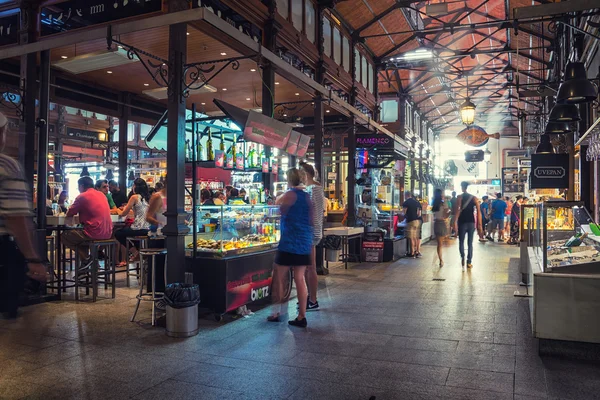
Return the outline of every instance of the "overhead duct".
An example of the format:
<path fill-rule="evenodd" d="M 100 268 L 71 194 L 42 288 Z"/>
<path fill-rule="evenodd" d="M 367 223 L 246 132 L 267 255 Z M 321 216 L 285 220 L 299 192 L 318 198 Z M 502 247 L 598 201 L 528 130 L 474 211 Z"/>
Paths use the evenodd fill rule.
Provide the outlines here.
<path fill-rule="evenodd" d="M 134 63 L 140 61 L 135 55 L 130 59 L 127 51 L 122 48 L 117 48 L 115 49 L 105 50 L 98 52 L 85 54 L 71 58 L 58 61 L 52 64 L 57 68 L 73 74 L 79 74 L 99 70 L 111 68 Z"/>

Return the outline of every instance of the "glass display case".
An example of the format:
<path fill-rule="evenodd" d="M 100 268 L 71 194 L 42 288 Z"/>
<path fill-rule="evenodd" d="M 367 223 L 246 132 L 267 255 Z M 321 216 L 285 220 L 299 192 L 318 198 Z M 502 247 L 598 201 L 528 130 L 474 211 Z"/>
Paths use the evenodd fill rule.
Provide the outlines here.
<path fill-rule="evenodd" d="M 194 217 L 191 213 L 187 221 L 190 226 L 192 234 L 186 236 L 186 255 L 191 256 L 195 255 L 201 257 L 224 257 L 251 253 L 271 249 L 277 246 L 280 236 L 280 215 L 278 206 L 262 205 L 244 205 L 212 206 L 197 206 L 195 213 L 195 232 L 196 240 L 194 244 Z"/>
<path fill-rule="evenodd" d="M 549 201 L 538 207 L 538 212 L 542 217 L 542 241 L 539 245 L 537 251 L 542 253 L 542 271 L 547 272 L 583 272 L 589 267 L 593 268 L 600 267 L 600 230 L 591 217 L 589 213 L 585 208 L 583 202 Z"/>

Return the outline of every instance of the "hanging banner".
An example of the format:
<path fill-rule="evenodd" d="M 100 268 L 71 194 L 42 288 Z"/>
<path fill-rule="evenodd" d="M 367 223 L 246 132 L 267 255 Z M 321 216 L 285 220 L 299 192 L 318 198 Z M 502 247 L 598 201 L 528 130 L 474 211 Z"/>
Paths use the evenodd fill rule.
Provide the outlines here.
<path fill-rule="evenodd" d="M 475 176 L 475 177 L 479 174 L 479 170 L 478 163 L 468 162 L 464 160 L 451 160 L 454 164 L 457 169 L 457 174 L 454 176 Z"/>
<path fill-rule="evenodd" d="M 13 14 L 1 17 L 0 20 L 0 46 L 3 46 L 18 43 L 18 34 L 20 22 L 20 13 L 18 12 Z"/>
<path fill-rule="evenodd" d="M 531 157 L 531 189 L 564 189 L 569 187 L 569 154 L 532 154 Z"/>
<path fill-rule="evenodd" d="M 306 135 L 301 135 L 299 139 L 297 153 L 295 154 L 299 157 L 304 157 L 308 150 L 309 145 L 310 141 L 310 137 Z"/>
<path fill-rule="evenodd" d="M 243 136 L 244 140 L 280 149 L 285 149 L 291 132 L 292 132 L 292 127 L 286 124 L 251 110 L 250 109 L 246 122 Z"/>
<path fill-rule="evenodd" d="M 297 154 L 299 140 L 302 135 L 299 132 L 295 131 L 291 131 L 285 150 L 287 153 L 293 156 Z"/>
<path fill-rule="evenodd" d="M 162 0 L 70 0 L 63 2 L 42 7 L 40 13 L 40 32 L 41 36 L 46 36 L 78 29 L 122 19 L 139 16 L 151 13 L 162 11 Z"/>

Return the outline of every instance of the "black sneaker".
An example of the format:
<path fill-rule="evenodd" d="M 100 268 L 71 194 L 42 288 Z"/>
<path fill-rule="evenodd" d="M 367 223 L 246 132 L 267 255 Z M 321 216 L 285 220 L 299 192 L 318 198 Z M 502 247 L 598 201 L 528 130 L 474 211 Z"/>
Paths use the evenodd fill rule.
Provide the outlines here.
<path fill-rule="evenodd" d="M 415 258 L 421 258 L 422 256 L 423 255 L 419 252 L 415 254 Z"/>
<path fill-rule="evenodd" d="M 305 318 L 301 320 L 300 321 L 297 317 L 295 320 L 292 320 L 288 321 L 288 324 L 292 326 L 295 326 L 303 328 L 307 327 L 307 319 Z"/>
<path fill-rule="evenodd" d="M 315 310 L 319 309 L 319 305 L 318 301 L 314 302 L 314 303 L 309 300 L 307 302 L 307 311 L 310 310 Z"/>
<path fill-rule="evenodd" d="M 490 242 L 494 242 L 494 239 L 489 235 L 488 234 L 487 238 Z"/>

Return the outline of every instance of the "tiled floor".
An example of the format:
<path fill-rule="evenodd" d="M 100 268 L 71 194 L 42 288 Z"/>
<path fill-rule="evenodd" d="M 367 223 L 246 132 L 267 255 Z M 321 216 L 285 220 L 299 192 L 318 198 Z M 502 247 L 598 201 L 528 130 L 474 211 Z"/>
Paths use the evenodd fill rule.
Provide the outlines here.
<path fill-rule="evenodd" d="M 404 259 L 392 264 L 360 264 L 347 269 L 335 268 L 327 278 L 321 277 L 320 310 L 309 314 L 309 327 L 305 330 L 265 322 L 268 307 L 249 317 L 224 324 L 203 318 L 201 333 L 192 339 L 167 338 L 161 328 L 149 328 L 149 306 L 143 305 L 142 324 L 128 322 L 134 307 L 135 289 L 119 289 L 117 300 L 102 300 L 94 304 L 69 301 L 42 304 L 23 309 L 23 315 L 18 321 L 0 321 L 0 399 L 59 399 L 334 399 L 367 400 L 375 395 L 377 399 L 600 399 L 600 367 L 579 362 L 537 357 L 536 340 L 531 339 L 527 300 L 512 297 L 518 286 L 517 249 L 503 244 L 476 244 L 473 271 L 463 271 L 458 263 L 457 244 L 453 240 L 447 249 L 446 266 L 438 269 L 433 245 L 425 246 L 421 260 Z"/>

